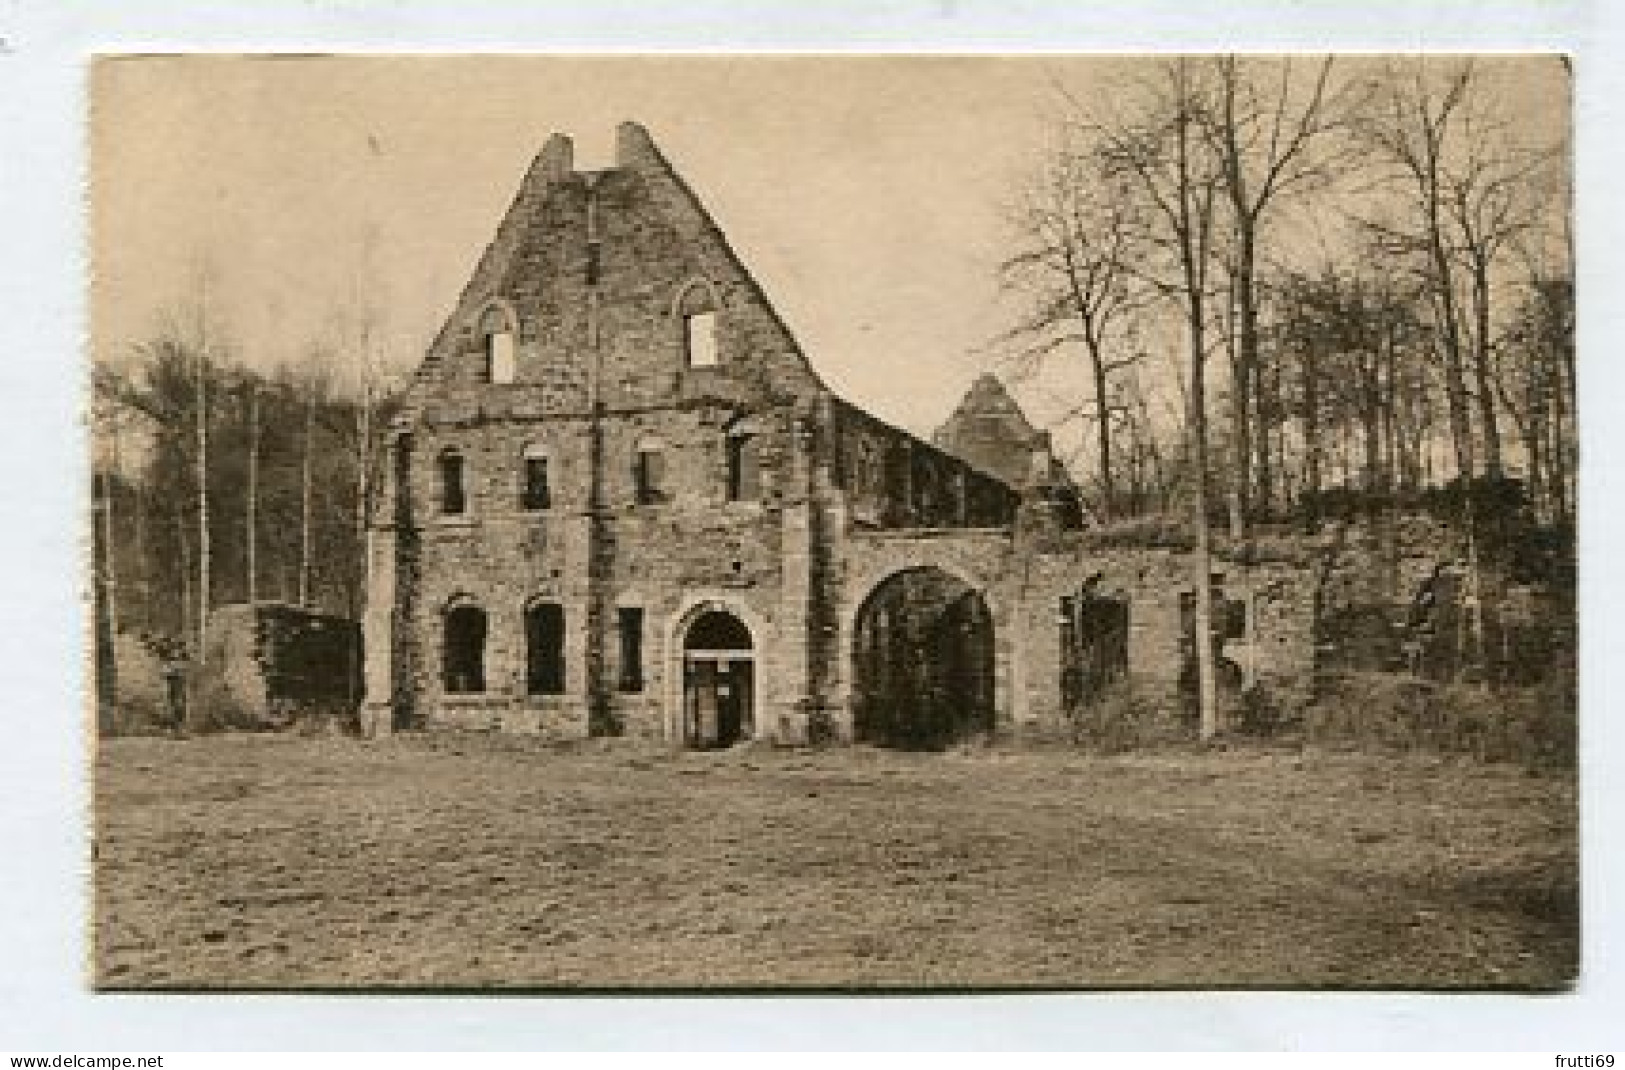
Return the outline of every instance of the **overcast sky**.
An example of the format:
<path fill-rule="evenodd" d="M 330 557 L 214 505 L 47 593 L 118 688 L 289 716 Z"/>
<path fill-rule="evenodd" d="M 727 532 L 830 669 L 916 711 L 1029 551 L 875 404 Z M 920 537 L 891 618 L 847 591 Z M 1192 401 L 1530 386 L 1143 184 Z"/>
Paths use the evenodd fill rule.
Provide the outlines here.
<path fill-rule="evenodd" d="M 1057 81 L 1085 99 L 1108 86 L 1107 60 L 1074 58 L 776 59 L 486 58 L 128 58 L 100 62 L 93 76 L 93 343 L 98 356 L 110 359 L 151 333 L 161 313 L 188 305 L 202 263 L 210 263 L 210 302 L 247 361 L 262 366 L 298 359 L 360 286 L 381 312 L 384 359 L 396 368 L 415 365 L 491 236 L 531 158 L 553 130 L 572 135 L 580 169 L 609 165 L 615 123 L 641 121 L 712 213 L 830 386 L 885 418 L 923 433 L 941 421 L 980 369 L 979 347 L 1009 323 L 995 285 L 995 267 L 1009 249 L 999 210 L 1039 152 Z M 1525 87 L 1532 100 L 1561 98 L 1555 62 L 1526 67 Z"/>

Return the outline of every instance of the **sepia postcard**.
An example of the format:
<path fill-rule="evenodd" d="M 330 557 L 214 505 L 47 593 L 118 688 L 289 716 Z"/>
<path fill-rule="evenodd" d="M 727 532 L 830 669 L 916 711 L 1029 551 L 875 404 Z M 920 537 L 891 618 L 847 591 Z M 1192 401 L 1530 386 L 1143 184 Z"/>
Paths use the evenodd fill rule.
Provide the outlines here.
<path fill-rule="evenodd" d="M 89 575 L 95 597 L 89 983 L 99 990 L 851 992 L 1217 988 L 1565 991 L 1580 975 L 1576 616 L 1577 410 L 1570 63 L 1565 55 L 101 55 L 90 64 Z"/>

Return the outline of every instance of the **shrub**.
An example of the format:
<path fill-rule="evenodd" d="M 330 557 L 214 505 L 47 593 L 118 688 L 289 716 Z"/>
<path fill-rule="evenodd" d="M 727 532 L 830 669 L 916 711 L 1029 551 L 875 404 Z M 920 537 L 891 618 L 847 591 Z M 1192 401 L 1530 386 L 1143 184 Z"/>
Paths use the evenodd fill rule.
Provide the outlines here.
<path fill-rule="evenodd" d="M 1156 701 L 1126 681 L 1117 681 L 1092 701 L 1068 712 L 1067 726 L 1070 742 L 1106 753 L 1118 753 L 1139 747 L 1186 738 L 1188 734 L 1180 723 L 1176 708 Z"/>
<path fill-rule="evenodd" d="M 1438 683 L 1406 675 L 1383 673 L 1353 673 L 1334 679 L 1305 714 L 1304 735 L 1309 741 L 1352 743 L 1359 746 L 1401 751 L 1425 750 L 1470 756 L 1482 761 L 1514 761 L 1537 766 L 1573 766 L 1576 755 L 1576 706 L 1573 678 L 1557 677 L 1532 686 L 1491 689 L 1468 683 Z"/>

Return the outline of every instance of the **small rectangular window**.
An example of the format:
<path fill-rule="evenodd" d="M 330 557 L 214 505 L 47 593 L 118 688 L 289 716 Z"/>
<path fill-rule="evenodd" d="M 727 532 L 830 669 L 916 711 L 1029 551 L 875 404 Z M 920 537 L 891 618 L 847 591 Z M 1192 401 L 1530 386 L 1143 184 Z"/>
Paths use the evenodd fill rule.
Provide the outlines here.
<path fill-rule="evenodd" d="M 643 609 L 639 607 L 620 607 L 617 612 L 620 647 L 620 658 L 618 688 L 621 692 L 634 693 L 644 691 L 642 656 Z"/>
<path fill-rule="evenodd" d="M 524 463 L 523 486 L 521 496 L 522 509 L 533 511 L 550 509 L 551 505 L 548 475 L 548 460 L 544 457 L 526 457 Z"/>
<path fill-rule="evenodd" d="M 688 315 L 684 318 L 685 328 L 685 343 L 687 360 L 689 367 L 715 367 L 719 362 L 716 334 L 716 313 L 707 312 Z"/>
<path fill-rule="evenodd" d="M 444 454 L 439 459 L 441 490 L 441 513 L 448 515 L 458 515 L 466 512 L 466 498 L 464 484 L 463 458 L 457 454 Z"/>
<path fill-rule="evenodd" d="M 658 450 L 647 449 L 638 451 L 634 464 L 634 477 L 636 501 L 643 505 L 656 504 L 663 500 L 664 465 L 662 452 Z"/>

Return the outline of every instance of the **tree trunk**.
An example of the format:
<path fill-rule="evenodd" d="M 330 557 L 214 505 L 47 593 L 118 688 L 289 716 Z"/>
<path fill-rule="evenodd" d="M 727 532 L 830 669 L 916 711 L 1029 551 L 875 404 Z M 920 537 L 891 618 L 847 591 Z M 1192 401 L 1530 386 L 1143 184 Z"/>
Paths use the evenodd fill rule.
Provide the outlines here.
<path fill-rule="evenodd" d="M 200 344 L 197 362 L 197 470 L 198 492 L 198 615 L 196 623 L 197 659 L 200 664 L 206 661 L 206 637 L 211 601 L 211 549 L 208 478 L 209 474 L 208 453 L 208 422 L 207 347 Z"/>
<path fill-rule="evenodd" d="M 117 640 L 119 630 L 114 505 L 115 481 L 112 474 L 104 471 L 101 476 L 102 487 L 100 516 L 102 552 L 99 573 L 102 612 L 97 615 L 97 693 L 98 733 L 110 736 L 117 728 L 118 689 Z"/>
<path fill-rule="evenodd" d="M 180 577 L 180 642 L 189 644 L 196 634 L 193 623 L 193 560 L 190 542 L 187 535 L 187 519 L 184 515 L 184 508 L 178 504 L 175 520 L 181 560 Z"/>
<path fill-rule="evenodd" d="M 1195 533 L 1195 653 L 1197 664 L 1199 735 L 1203 741 L 1212 739 L 1218 731 L 1218 699 L 1213 645 L 1211 640 L 1213 615 L 1211 550 L 1208 513 L 1209 489 L 1203 327 L 1199 296 L 1194 296 L 1192 304 L 1190 331 L 1191 361 L 1191 384 L 1190 417 L 1194 440 L 1195 488 L 1193 510 Z"/>
<path fill-rule="evenodd" d="M 1503 475 L 1501 442 L 1490 365 L 1490 296 L 1489 264 L 1486 256 L 1479 254 L 1473 258 L 1471 285 L 1474 321 L 1473 369 L 1478 396 L 1479 415 L 1484 441 L 1485 475 L 1493 479 Z"/>
<path fill-rule="evenodd" d="M 1233 408 L 1236 464 L 1234 483 L 1242 528 L 1249 526 L 1252 510 L 1252 465 L 1254 425 L 1253 412 L 1256 405 L 1256 367 L 1258 359 L 1257 318 L 1254 270 L 1256 256 L 1254 222 L 1245 212 L 1238 216 L 1237 230 L 1238 248 L 1235 275 L 1234 297 L 1238 319 L 1238 332 L 1233 389 L 1237 394 Z"/>
<path fill-rule="evenodd" d="M 251 380 L 250 385 L 248 415 L 248 440 L 245 533 L 246 600 L 251 604 L 257 603 L 257 513 L 259 453 L 259 424 L 257 387 Z"/>
<path fill-rule="evenodd" d="M 1110 519 L 1115 515 L 1117 507 L 1113 475 L 1109 403 L 1107 388 L 1106 357 L 1094 332 L 1086 327 L 1086 341 L 1089 352 L 1094 387 L 1102 510 L 1102 519 Z"/>
<path fill-rule="evenodd" d="M 117 564 L 117 552 L 115 500 L 117 489 L 117 477 L 121 471 L 118 429 L 115 422 L 110 431 L 110 472 L 104 474 L 104 504 L 103 521 L 105 585 L 109 630 L 115 639 L 120 628 L 119 602 L 119 576 Z"/>
<path fill-rule="evenodd" d="M 364 370 L 363 375 L 361 403 L 357 415 L 357 463 L 356 516 L 355 521 L 357 545 L 362 554 L 362 574 L 359 587 L 352 602 L 352 613 L 358 616 L 369 586 L 372 564 L 371 555 L 366 552 L 371 490 L 372 426 L 373 406 L 371 381 Z"/>
<path fill-rule="evenodd" d="M 1318 530 L 1320 519 L 1320 496 L 1322 488 L 1322 446 L 1319 413 L 1319 362 L 1314 343 L 1310 342 L 1305 348 L 1303 364 L 1304 440 L 1305 469 L 1303 493 L 1307 501 L 1307 508 L 1303 511 L 1310 531 Z"/>
<path fill-rule="evenodd" d="M 312 472 L 317 390 L 315 382 L 307 386 L 308 392 L 301 467 L 301 527 L 297 601 L 300 606 L 309 606 L 311 598 L 310 584 L 312 545 Z"/>
<path fill-rule="evenodd" d="M 1274 465 L 1272 455 L 1272 436 L 1279 407 L 1279 362 L 1274 360 L 1266 370 L 1263 360 L 1255 355 L 1253 367 L 1256 426 L 1256 442 L 1254 482 L 1254 495 L 1251 505 L 1254 518 L 1268 518 L 1274 512 Z"/>

